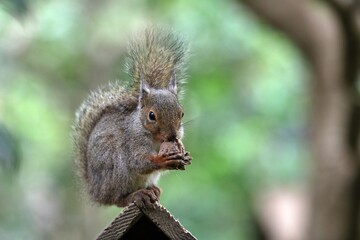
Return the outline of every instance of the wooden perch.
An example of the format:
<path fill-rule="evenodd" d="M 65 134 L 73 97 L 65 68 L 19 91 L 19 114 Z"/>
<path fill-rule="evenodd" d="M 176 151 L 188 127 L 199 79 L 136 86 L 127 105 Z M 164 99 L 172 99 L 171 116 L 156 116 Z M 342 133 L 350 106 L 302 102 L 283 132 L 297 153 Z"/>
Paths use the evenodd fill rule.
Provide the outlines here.
<path fill-rule="evenodd" d="M 170 240 L 196 240 L 196 238 L 188 231 L 162 206 L 158 203 L 154 203 L 154 209 L 145 209 L 137 207 L 134 203 L 123 209 L 123 210 L 102 233 L 98 236 L 97 240 L 131 240 L 140 239 L 145 240 L 149 239 Z"/>

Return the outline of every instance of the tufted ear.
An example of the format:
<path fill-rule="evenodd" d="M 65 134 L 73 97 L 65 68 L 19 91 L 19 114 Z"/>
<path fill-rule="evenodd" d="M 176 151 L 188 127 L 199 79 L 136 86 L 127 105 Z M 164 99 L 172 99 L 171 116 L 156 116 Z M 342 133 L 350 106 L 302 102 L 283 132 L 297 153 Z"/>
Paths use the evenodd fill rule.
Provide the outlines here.
<path fill-rule="evenodd" d="M 144 76 L 145 75 L 141 74 L 140 81 L 140 90 L 139 101 L 141 106 L 143 105 L 143 101 L 150 92 L 150 88 L 146 81 L 145 82 Z"/>
<path fill-rule="evenodd" d="M 174 71 L 170 79 L 168 87 L 167 87 L 169 91 L 171 91 L 176 94 L 177 94 L 177 90 L 176 75 Z"/>

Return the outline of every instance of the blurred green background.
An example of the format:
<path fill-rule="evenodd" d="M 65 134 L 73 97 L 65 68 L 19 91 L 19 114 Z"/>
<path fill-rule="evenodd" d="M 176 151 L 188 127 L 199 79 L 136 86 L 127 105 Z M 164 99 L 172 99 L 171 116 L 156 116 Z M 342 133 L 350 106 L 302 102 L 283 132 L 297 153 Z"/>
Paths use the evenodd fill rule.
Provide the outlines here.
<path fill-rule="evenodd" d="M 162 177 L 159 184 L 163 191 L 161 202 L 189 230 L 199 239 L 258 239 L 256 210 L 257 196 L 275 186 L 302 186 L 309 175 L 308 162 L 308 151 L 305 139 L 308 130 L 306 126 L 308 100 L 306 67 L 299 53 L 282 34 L 275 32 L 238 3 L 231 1 L 210 0 L 150 1 L 143 0 L 129 1 L 54 0 L 50 1 L 33 0 L 24 5 L 20 1 L 0 0 L 0 239 L 94 239 L 119 212 L 118 208 L 93 206 L 81 194 L 75 183 L 72 164 L 70 131 L 76 109 L 89 92 L 112 80 L 129 78 L 123 71 L 124 57 L 128 40 L 145 26 L 154 23 L 170 26 L 190 41 L 192 53 L 188 65 L 188 83 L 184 103 L 186 124 L 184 144 L 193 157 L 193 164 L 184 172 L 170 172 Z"/>

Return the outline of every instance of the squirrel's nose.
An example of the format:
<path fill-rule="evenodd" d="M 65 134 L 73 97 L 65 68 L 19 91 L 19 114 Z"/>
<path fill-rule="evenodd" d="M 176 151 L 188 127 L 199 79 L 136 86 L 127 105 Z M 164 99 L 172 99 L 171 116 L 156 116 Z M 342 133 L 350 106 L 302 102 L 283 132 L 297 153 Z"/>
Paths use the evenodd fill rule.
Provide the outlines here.
<path fill-rule="evenodd" d="M 177 139 L 177 135 L 176 134 L 172 134 L 167 137 L 167 141 L 172 142 L 176 140 Z"/>

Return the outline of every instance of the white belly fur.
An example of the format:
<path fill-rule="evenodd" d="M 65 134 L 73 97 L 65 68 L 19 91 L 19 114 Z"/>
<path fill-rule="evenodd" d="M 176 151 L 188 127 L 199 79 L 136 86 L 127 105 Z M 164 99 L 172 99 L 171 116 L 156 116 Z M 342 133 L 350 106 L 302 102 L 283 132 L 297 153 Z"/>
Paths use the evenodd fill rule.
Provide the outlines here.
<path fill-rule="evenodd" d="M 149 175 L 147 180 L 145 184 L 145 187 L 147 187 L 151 186 L 156 185 L 156 184 L 160 177 L 161 173 L 159 172 L 155 172 Z"/>

